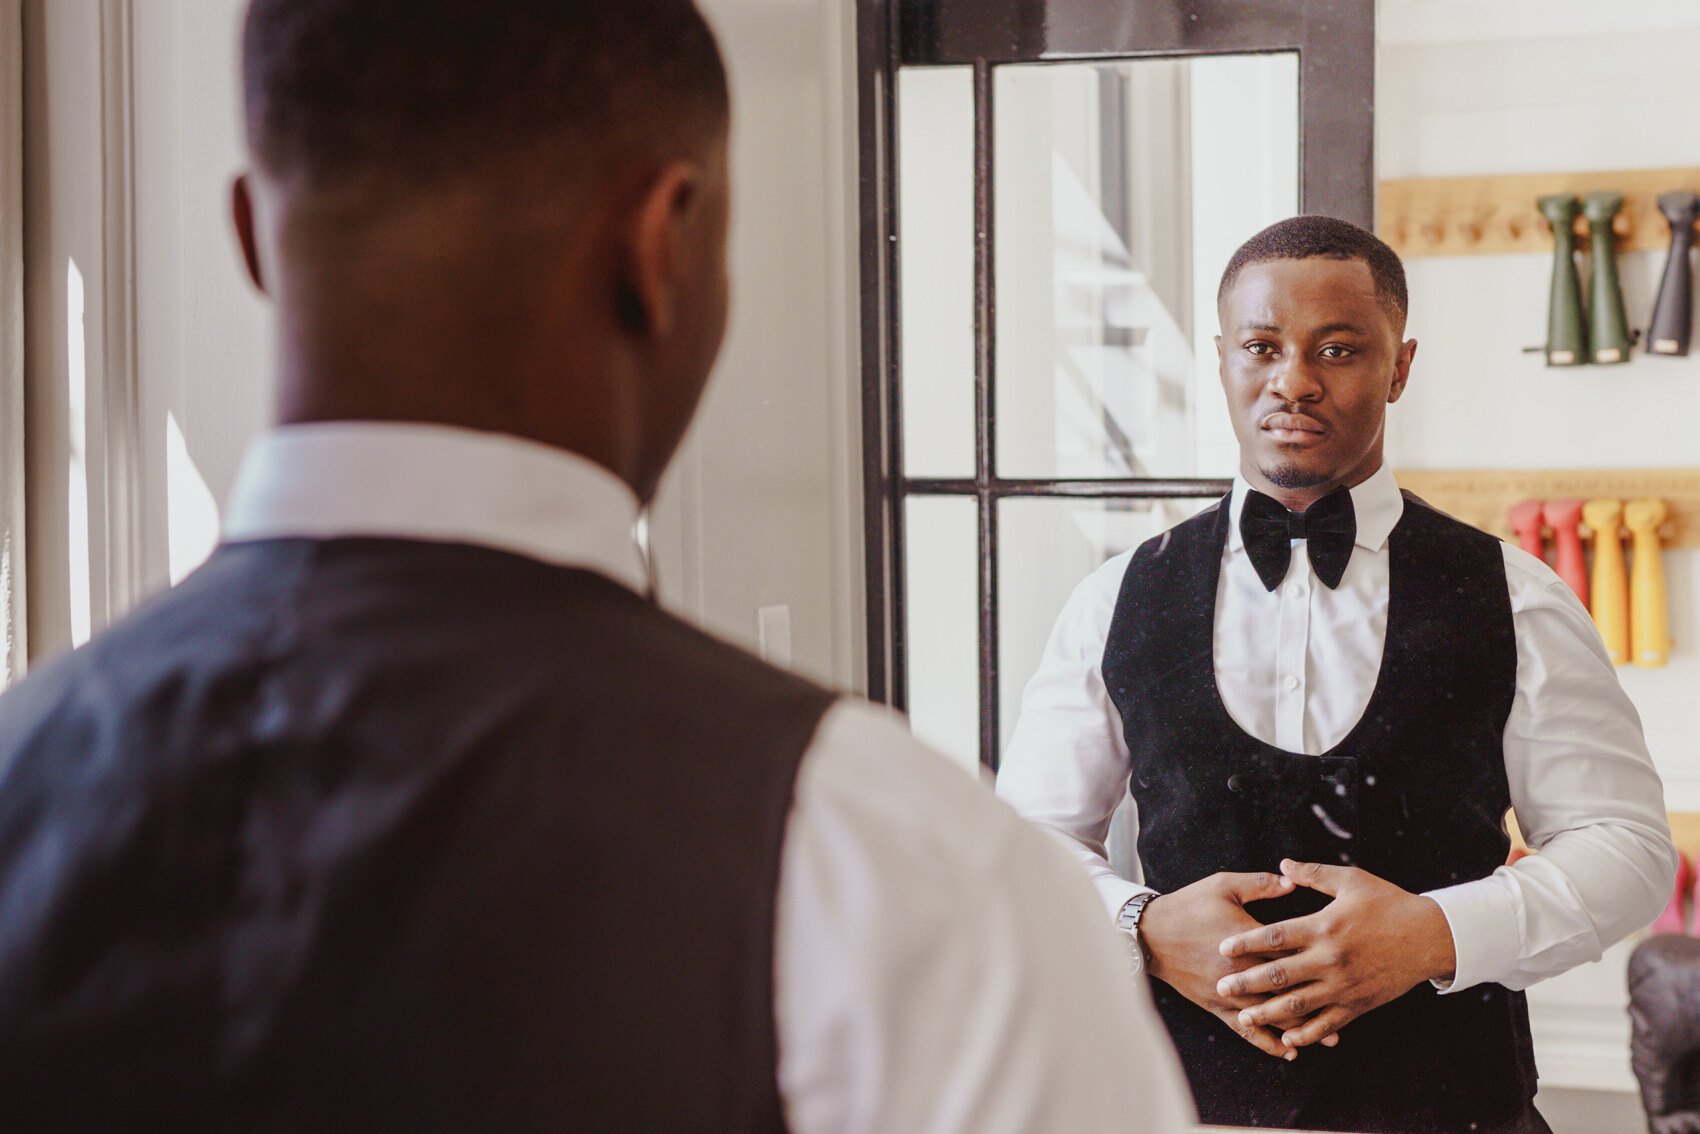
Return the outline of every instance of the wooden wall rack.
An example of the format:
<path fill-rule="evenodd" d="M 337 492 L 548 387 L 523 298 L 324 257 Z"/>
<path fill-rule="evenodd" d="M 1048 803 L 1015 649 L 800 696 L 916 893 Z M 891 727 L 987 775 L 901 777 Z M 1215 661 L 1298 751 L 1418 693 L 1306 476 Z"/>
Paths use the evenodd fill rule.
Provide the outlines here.
<path fill-rule="evenodd" d="M 1396 180 L 1379 183 L 1378 234 L 1403 257 L 1448 256 L 1552 252 L 1552 240 L 1548 224 L 1535 205 L 1543 195 L 1614 190 L 1625 192 L 1626 203 L 1614 225 L 1622 251 L 1665 250 L 1670 244 L 1669 226 L 1655 204 L 1658 195 L 1674 190 L 1700 191 L 1700 167 L 1688 168 Z M 1587 238 L 1587 221 L 1578 219 L 1577 235 Z"/>
<path fill-rule="evenodd" d="M 1700 857 L 1700 813 L 1684 812 L 1674 812 L 1669 814 L 1674 845 L 1692 858 Z"/>
<path fill-rule="evenodd" d="M 1519 501 L 1614 498 L 1624 500 L 1653 497 L 1664 499 L 1670 510 L 1670 521 L 1660 530 L 1666 548 L 1700 548 L 1700 468 L 1687 469 L 1514 471 L 1409 471 L 1396 474 L 1399 485 L 1447 513 L 1501 537 L 1514 539 L 1507 523 L 1507 511 Z"/>

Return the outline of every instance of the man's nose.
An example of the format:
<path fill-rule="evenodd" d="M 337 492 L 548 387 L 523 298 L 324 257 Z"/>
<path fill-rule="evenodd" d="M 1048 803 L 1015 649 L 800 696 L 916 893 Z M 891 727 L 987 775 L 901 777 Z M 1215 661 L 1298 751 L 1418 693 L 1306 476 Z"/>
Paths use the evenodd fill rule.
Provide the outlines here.
<path fill-rule="evenodd" d="M 1288 353 L 1272 375 L 1269 388 L 1276 397 L 1288 403 L 1313 402 L 1319 400 L 1323 393 L 1323 388 L 1309 360 L 1300 354 Z"/>

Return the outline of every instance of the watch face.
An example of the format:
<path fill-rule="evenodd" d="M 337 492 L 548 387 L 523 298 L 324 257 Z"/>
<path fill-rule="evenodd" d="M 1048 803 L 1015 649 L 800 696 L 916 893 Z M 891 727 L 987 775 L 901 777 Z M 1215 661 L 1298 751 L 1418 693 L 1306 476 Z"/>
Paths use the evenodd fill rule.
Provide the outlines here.
<path fill-rule="evenodd" d="M 1138 939 L 1137 932 L 1128 931 L 1124 934 L 1128 957 L 1128 971 L 1130 976 L 1141 976 L 1145 967 L 1145 960 L 1143 948 Z"/>

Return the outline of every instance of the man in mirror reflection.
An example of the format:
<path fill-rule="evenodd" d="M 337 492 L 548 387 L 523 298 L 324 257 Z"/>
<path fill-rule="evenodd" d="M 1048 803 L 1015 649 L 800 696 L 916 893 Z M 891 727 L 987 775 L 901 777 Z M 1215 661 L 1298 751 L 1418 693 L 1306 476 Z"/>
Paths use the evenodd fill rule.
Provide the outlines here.
<path fill-rule="evenodd" d="M 1174 1055 L 1075 864 L 978 784 L 914 742 L 898 716 L 823 691 L 704 635 L 657 608 L 633 528 L 693 416 L 726 330 L 729 90 L 715 39 L 690 0 L 256 0 L 248 12 L 244 63 L 252 173 L 238 183 L 234 211 L 250 275 L 277 307 L 278 425 L 253 445 L 225 516 L 225 542 L 200 571 L 79 651 L 40 667 L 0 703 L 0 1126 L 31 1130 L 496 1130 L 898 1132 L 1181 1131 L 1192 1119 Z"/>
<path fill-rule="evenodd" d="M 1386 416 L 1411 381 L 1418 343 L 1405 338 L 1408 298 L 1403 264 L 1376 236 L 1344 221 L 1314 216 L 1284 220 L 1252 238 L 1232 257 L 1219 289 L 1219 372 L 1240 449 L 1240 469 L 1227 499 L 1088 576 L 1067 601 L 1028 689 L 1000 775 L 999 794 L 1077 854 L 1148 976 L 1206 1122 L 1360 1132 L 1543 1131 L 1524 988 L 1586 962 L 1653 920 L 1670 895 L 1676 867 L 1662 795 L 1637 716 L 1582 604 L 1545 563 L 1402 493 L 1382 457 Z M 1111 816 L 1130 793 L 1137 813 L 1140 883 L 1117 876 L 1105 857 Z M 1509 807 L 1536 854 L 1507 867 Z"/>

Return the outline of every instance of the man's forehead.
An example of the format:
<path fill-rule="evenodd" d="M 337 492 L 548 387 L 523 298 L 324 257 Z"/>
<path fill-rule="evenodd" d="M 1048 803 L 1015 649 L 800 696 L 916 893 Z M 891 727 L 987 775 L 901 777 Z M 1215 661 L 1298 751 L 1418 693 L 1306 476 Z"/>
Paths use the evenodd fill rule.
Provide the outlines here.
<path fill-rule="evenodd" d="M 1247 265 L 1224 296 L 1224 323 L 1275 326 L 1290 322 L 1327 323 L 1368 320 L 1370 311 L 1380 312 L 1383 306 L 1368 265 L 1361 261 L 1316 257 L 1302 260 L 1274 260 Z"/>

